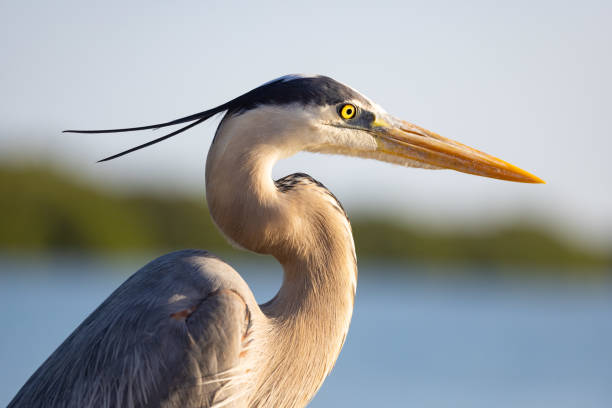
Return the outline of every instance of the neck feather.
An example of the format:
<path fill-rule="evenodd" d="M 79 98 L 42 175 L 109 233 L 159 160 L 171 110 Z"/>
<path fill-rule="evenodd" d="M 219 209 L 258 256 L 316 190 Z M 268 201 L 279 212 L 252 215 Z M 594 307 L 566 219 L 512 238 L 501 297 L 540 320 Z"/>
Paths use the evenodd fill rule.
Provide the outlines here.
<path fill-rule="evenodd" d="M 284 276 L 282 287 L 273 299 L 260 307 L 271 325 L 271 339 L 276 350 L 268 363 L 268 380 L 278 374 L 283 376 L 274 380 L 281 382 L 296 382 L 300 384 L 286 384 L 288 389 L 301 390 L 293 397 L 296 404 L 306 403 L 314 395 L 333 366 L 343 344 L 351 318 L 357 277 L 356 263 L 352 236 L 349 223 L 334 197 L 321 185 L 311 180 L 300 180 L 290 190 L 280 191 L 271 178 L 271 170 L 276 161 L 293 153 L 279 144 L 266 143 L 267 137 L 248 127 L 242 127 L 239 119 L 223 120 L 219 128 L 208 156 L 206 170 L 206 189 L 209 208 L 213 219 L 222 232 L 234 243 L 254 252 L 273 255 L 283 266 Z"/>

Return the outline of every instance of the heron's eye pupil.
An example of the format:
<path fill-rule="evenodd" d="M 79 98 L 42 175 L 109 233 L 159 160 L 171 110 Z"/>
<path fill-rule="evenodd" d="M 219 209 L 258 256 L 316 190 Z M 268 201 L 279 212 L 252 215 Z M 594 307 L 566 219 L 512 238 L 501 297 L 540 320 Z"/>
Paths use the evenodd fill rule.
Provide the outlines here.
<path fill-rule="evenodd" d="M 341 117 L 345 119 L 350 119 L 354 117 L 356 113 L 356 109 L 354 105 L 350 104 L 346 104 L 341 108 L 340 113 Z"/>

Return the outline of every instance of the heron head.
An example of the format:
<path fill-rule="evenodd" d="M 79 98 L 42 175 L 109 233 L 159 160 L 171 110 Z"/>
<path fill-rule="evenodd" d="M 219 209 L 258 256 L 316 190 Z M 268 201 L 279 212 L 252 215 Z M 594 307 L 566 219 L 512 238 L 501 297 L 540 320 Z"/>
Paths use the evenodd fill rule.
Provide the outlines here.
<path fill-rule="evenodd" d="M 168 122 L 132 128 L 99 130 L 66 130 L 75 133 L 106 133 L 153 129 L 185 123 L 189 124 L 169 134 L 101 160 L 107 161 L 162 141 L 195 126 L 218 113 L 228 112 L 219 128 L 236 126 L 246 128 L 242 130 L 254 135 L 252 142 L 258 137 L 265 138 L 262 142 L 279 146 L 283 151 L 280 155 L 290 155 L 301 150 L 364 157 L 406 166 L 439 169 L 450 169 L 471 174 L 505 180 L 529 183 L 544 183 L 541 179 L 502 160 L 392 116 L 379 106 L 357 91 L 326 76 L 300 74 L 284 76 L 268 82 L 240 96 L 214 108 Z"/>
<path fill-rule="evenodd" d="M 355 156 L 374 159 L 410 167 L 418 167 L 436 169 L 450 169 L 471 174 L 510 181 L 530 183 L 544 183 L 541 179 L 507 162 L 403 120 L 393 117 L 382 108 L 355 90 L 327 77 L 289 76 L 286 83 L 293 82 L 292 87 L 285 86 L 287 100 L 293 93 L 294 99 L 279 108 L 276 116 L 288 126 L 283 133 L 298 150 Z M 265 110 L 266 104 L 258 105 Z"/>

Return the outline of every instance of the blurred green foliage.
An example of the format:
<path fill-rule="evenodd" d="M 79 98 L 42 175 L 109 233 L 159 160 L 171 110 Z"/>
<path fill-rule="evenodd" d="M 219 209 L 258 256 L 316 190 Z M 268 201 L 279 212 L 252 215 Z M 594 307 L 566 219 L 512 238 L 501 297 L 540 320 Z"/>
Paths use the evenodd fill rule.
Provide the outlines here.
<path fill-rule="evenodd" d="M 24 168 L 0 167 L 0 250 L 40 252 L 55 251 L 94 251 L 117 252 L 140 251 L 165 251 L 183 248 L 204 248 L 220 254 L 228 252 L 231 248 L 212 223 L 203 198 L 181 197 L 162 197 L 158 195 L 121 195 L 91 188 L 47 168 Z M 384 258 L 394 261 L 443 264 L 468 264 L 581 268 L 611 271 L 611 259 L 603 254 L 573 247 L 545 231 L 529 225 L 512 225 L 505 228 L 478 232 L 454 231 L 440 231 L 399 223 L 395 220 L 361 216 L 351 220 L 359 258 Z"/>
<path fill-rule="evenodd" d="M 131 251 L 164 250 L 187 248 L 204 248 L 214 251 L 226 252 L 230 247 L 212 224 L 203 199 L 197 199 L 143 195 L 126 196 L 100 191 L 80 184 L 46 168 L 0 168 L 0 249 L 7 250 L 54 251 L 65 250 L 112 251 Z"/>
<path fill-rule="evenodd" d="M 612 272 L 611 258 L 595 251 L 588 251 L 570 245 L 551 234 L 536 227 L 525 224 L 512 225 L 497 229 L 477 232 L 461 231 L 441 231 L 424 229 L 420 227 L 404 225 L 391 220 L 369 219 L 361 219 L 352 223 L 358 254 L 370 257 L 391 259 L 414 260 L 421 263 L 449 264 L 457 267 L 457 264 L 487 266 L 509 266 L 528 267 L 523 271 L 531 271 L 533 267 L 550 268 L 553 273 L 561 272 L 560 267 L 565 270 L 587 270 L 591 272 Z"/>

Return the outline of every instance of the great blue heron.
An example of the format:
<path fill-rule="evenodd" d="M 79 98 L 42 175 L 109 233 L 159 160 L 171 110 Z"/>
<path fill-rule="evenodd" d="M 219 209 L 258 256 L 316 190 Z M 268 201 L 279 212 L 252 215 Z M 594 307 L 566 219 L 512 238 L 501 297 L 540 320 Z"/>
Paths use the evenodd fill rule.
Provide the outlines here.
<path fill-rule="evenodd" d="M 322 184 L 305 174 L 298 173 L 273 181 L 270 173 L 276 161 L 302 151 L 348 155 L 380 160 L 411 167 L 447 168 L 477 175 L 527 183 L 542 183 L 540 179 L 503 161 L 393 117 L 357 91 L 325 76 L 290 75 L 273 80 L 213 109 L 165 123 L 135 128 L 69 132 L 100 133 L 150 129 L 185 123 L 191 124 L 155 140 L 103 160 L 108 160 L 171 137 L 219 113 L 226 112 L 217 129 L 206 162 L 206 195 L 213 220 L 230 242 L 253 252 L 275 256 L 284 269 L 283 285 L 273 299 L 259 306 L 240 274 L 218 258 L 204 251 L 186 250 L 167 254 L 147 264 L 112 293 L 59 347 L 29 379 L 8 407 L 302 407 L 311 400 L 333 367 L 343 345 L 352 313 L 357 280 L 356 256 L 349 221 L 339 201 Z"/>

